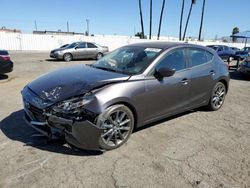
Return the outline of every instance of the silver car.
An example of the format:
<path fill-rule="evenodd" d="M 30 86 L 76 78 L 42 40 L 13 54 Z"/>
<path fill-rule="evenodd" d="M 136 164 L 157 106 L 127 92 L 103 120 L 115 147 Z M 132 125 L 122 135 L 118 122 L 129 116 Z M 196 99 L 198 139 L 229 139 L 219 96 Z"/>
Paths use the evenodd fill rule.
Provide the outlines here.
<path fill-rule="evenodd" d="M 50 137 L 57 131 L 64 136 L 67 142 L 80 148 L 87 149 L 100 149 L 109 150 L 117 148 L 126 142 L 134 129 L 150 123 L 185 111 L 203 106 L 207 106 L 211 110 L 218 110 L 222 106 L 229 87 L 229 75 L 227 66 L 219 57 L 214 50 L 204 47 L 190 44 L 174 43 L 164 43 L 157 42 L 153 43 L 142 43 L 129 45 L 118 49 L 110 53 L 92 65 L 78 65 L 61 69 L 43 76 L 30 83 L 24 88 L 22 92 L 25 115 L 28 124 L 42 133 Z"/>
<path fill-rule="evenodd" d="M 50 53 L 50 57 L 52 58 L 61 59 L 65 61 L 70 61 L 74 59 L 83 59 L 92 58 L 97 59 L 97 60 L 101 58 L 109 51 L 108 47 L 104 46 L 101 46 L 97 44 L 89 42 L 75 42 L 73 43 L 68 45 L 64 45 L 61 47 L 57 49 L 52 50 Z"/>

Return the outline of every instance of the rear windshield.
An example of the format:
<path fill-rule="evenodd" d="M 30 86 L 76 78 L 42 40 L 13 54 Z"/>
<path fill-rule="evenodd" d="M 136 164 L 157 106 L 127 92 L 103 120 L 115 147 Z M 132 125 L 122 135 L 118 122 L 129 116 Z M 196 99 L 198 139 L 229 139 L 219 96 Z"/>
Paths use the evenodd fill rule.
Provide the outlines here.
<path fill-rule="evenodd" d="M 0 55 L 9 55 L 7 51 L 0 50 Z"/>

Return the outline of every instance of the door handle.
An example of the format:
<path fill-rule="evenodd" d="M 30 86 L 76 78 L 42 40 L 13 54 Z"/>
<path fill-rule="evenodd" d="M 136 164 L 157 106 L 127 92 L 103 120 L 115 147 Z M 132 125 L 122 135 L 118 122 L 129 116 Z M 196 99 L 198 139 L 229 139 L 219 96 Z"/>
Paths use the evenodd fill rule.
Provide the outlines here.
<path fill-rule="evenodd" d="M 213 69 L 212 71 L 211 69 L 210 74 L 214 76 L 215 75 L 215 71 Z"/>
<path fill-rule="evenodd" d="M 187 78 L 183 78 L 185 79 L 182 79 L 181 83 L 184 85 L 187 85 L 189 81 Z"/>

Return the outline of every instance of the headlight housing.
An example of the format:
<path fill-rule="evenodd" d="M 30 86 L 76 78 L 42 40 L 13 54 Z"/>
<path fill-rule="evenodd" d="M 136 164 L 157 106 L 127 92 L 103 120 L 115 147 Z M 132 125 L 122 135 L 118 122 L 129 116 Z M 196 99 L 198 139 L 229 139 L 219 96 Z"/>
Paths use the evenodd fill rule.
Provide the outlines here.
<path fill-rule="evenodd" d="M 88 93 L 81 97 L 78 97 L 67 100 L 64 101 L 59 103 L 52 108 L 54 112 L 69 113 L 77 113 L 81 111 L 82 107 L 94 100 L 95 96 L 91 93 Z"/>

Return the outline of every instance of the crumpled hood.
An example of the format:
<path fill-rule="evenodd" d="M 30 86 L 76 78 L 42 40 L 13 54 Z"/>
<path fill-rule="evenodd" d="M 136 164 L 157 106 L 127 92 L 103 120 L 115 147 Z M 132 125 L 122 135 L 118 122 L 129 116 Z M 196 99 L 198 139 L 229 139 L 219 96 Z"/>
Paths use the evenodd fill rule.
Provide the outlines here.
<path fill-rule="evenodd" d="M 129 79 L 129 76 L 127 75 L 111 72 L 106 71 L 89 66 L 83 65 L 76 65 L 74 66 L 68 67 L 52 72 L 40 77 L 32 82 L 28 84 L 29 90 L 30 89 L 37 95 L 41 98 L 45 100 L 50 101 L 53 103 L 61 101 L 68 98 L 83 94 L 90 91 L 94 88 L 110 83 L 125 81 Z"/>

